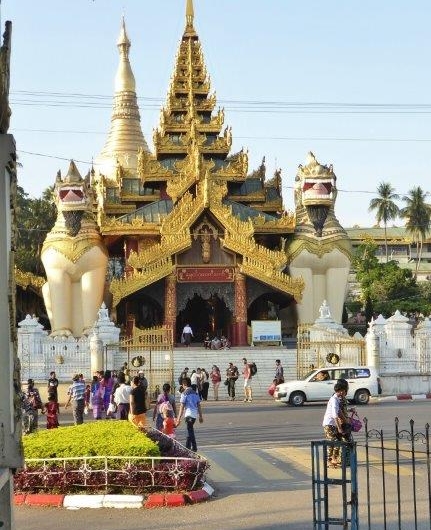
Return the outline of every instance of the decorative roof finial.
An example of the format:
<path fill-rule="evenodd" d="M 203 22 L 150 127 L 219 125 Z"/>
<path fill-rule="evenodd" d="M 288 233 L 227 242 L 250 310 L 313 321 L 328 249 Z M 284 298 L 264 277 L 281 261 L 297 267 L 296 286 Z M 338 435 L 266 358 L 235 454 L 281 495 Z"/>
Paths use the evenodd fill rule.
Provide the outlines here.
<path fill-rule="evenodd" d="M 194 18 L 193 0 L 187 0 L 186 9 L 186 25 L 189 26 L 193 26 Z"/>
<path fill-rule="evenodd" d="M 193 0 L 187 0 L 186 7 L 186 26 L 183 37 L 189 37 L 196 38 L 196 34 L 193 23 L 194 23 L 194 15 Z"/>
<path fill-rule="evenodd" d="M 120 55 L 120 61 L 115 81 L 115 92 L 121 92 L 125 90 L 135 92 L 135 81 L 129 60 L 129 52 L 131 45 L 131 43 L 127 35 L 124 16 L 123 15 L 121 25 L 120 34 L 117 43 Z"/>

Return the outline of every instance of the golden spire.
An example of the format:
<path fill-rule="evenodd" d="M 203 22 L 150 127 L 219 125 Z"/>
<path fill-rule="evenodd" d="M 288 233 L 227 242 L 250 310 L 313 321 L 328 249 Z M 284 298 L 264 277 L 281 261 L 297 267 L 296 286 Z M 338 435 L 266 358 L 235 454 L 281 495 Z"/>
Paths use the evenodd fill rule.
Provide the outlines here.
<path fill-rule="evenodd" d="M 123 18 L 120 33 L 117 44 L 120 56 L 120 61 L 115 80 L 115 92 L 130 91 L 135 92 L 135 80 L 129 60 L 129 52 L 131 45 L 131 43 L 127 35 L 124 17 Z"/>
<path fill-rule="evenodd" d="M 186 0 L 186 26 L 184 34 L 184 36 L 195 36 L 196 34 L 193 23 L 194 21 L 194 15 L 193 0 Z"/>
<path fill-rule="evenodd" d="M 120 58 L 115 78 L 115 92 L 110 131 L 104 147 L 102 151 L 95 161 L 97 171 L 108 177 L 115 177 L 118 161 L 126 172 L 136 173 L 138 152 L 141 147 L 148 153 L 149 149 L 142 132 L 140 121 L 140 116 L 135 88 L 135 80 L 129 59 L 129 52 L 131 43 L 127 35 L 125 23 L 123 16 L 119 37 L 117 43 Z"/>

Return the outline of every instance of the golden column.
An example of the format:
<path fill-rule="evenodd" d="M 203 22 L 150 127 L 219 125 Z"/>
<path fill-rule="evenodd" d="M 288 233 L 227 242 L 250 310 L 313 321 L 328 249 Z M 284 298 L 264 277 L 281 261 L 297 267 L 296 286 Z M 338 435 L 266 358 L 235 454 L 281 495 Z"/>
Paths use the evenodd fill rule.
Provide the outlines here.
<path fill-rule="evenodd" d="M 232 339 L 235 345 L 240 346 L 245 346 L 248 344 L 247 339 L 247 305 L 246 282 L 245 277 L 242 273 L 236 272 L 234 281 L 235 289 L 235 316 L 234 331 Z"/>
<path fill-rule="evenodd" d="M 171 274 L 166 277 L 165 284 L 165 312 L 164 321 L 165 325 L 172 329 L 173 339 L 174 345 L 176 341 L 176 324 L 177 302 L 176 286 L 177 282 L 176 278 L 176 274 Z"/>

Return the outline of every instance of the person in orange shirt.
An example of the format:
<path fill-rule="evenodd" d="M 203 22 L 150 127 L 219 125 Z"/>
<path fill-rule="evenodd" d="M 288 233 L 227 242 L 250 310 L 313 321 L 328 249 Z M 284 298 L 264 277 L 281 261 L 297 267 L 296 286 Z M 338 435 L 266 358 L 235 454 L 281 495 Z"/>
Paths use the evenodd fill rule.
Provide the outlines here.
<path fill-rule="evenodd" d="M 162 432 L 166 435 L 172 438 L 175 438 L 175 420 L 174 420 L 172 407 L 168 406 L 168 404 L 165 404 L 162 406 L 163 424 Z"/>

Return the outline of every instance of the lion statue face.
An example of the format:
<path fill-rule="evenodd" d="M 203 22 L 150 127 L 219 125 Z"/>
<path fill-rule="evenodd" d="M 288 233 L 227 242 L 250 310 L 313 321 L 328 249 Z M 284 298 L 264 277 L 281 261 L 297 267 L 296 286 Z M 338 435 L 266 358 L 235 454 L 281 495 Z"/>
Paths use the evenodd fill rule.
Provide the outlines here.
<path fill-rule="evenodd" d="M 295 204 L 297 212 L 306 213 L 310 222 L 313 224 L 316 235 L 320 237 L 322 234 L 323 227 L 329 211 L 334 205 L 337 193 L 336 184 L 336 177 L 333 171 L 332 165 L 328 166 L 319 164 L 313 153 L 309 152 L 307 159 L 307 166 L 299 165 L 297 175 L 295 181 Z"/>
<path fill-rule="evenodd" d="M 81 227 L 81 222 L 83 215 L 87 212 L 91 212 L 92 202 L 92 191 L 87 180 L 82 178 L 74 162 L 71 161 L 67 175 L 62 180 L 59 172 L 55 184 L 55 193 L 58 215 L 63 215 L 66 227 L 69 234 L 73 237 L 77 235 Z"/>

